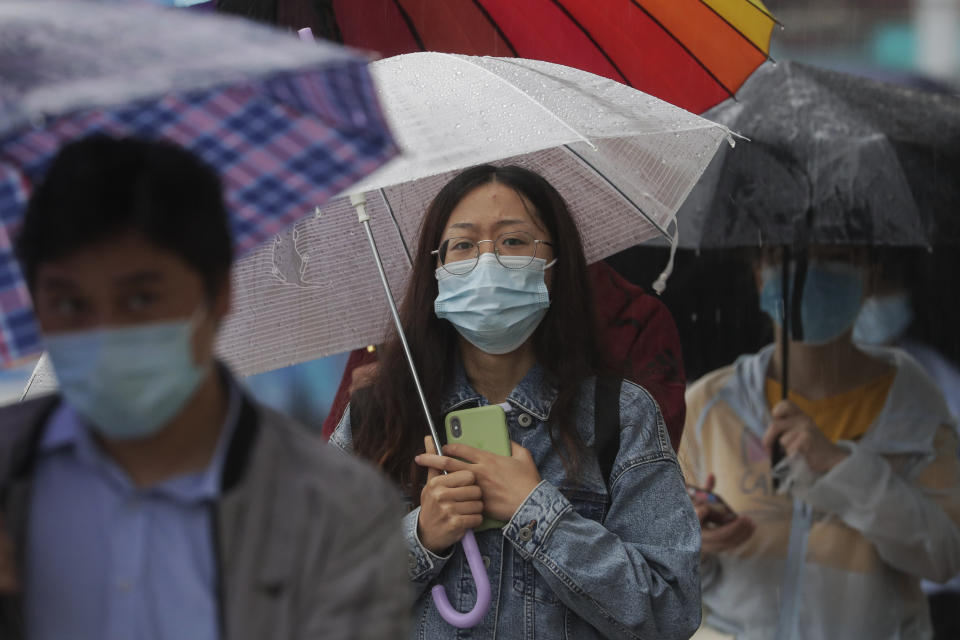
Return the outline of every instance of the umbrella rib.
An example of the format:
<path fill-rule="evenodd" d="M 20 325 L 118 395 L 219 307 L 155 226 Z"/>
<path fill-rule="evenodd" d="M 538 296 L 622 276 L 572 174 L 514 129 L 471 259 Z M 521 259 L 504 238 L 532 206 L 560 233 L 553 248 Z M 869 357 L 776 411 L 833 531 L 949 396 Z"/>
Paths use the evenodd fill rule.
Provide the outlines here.
<path fill-rule="evenodd" d="M 704 0 L 700 0 L 700 2 L 726 24 L 754 49 L 768 59 L 770 59 L 770 55 L 755 43 L 742 32 L 723 15 Z M 746 2 L 752 6 L 752 3 Z M 777 21 L 771 17 L 775 22 Z"/>
<path fill-rule="evenodd" d="M 632 4 L 645 14 L 690 56 L 730 97 L 734 97 L 735 93 L 728 88 L 707 66 L 701 59 L 697 56 L 674 34 L 636 0 L 631 0 Z"/>
<path fill-rule="evenodd" d="M 774 23 L 783 28 L 784 26 L 775 16 L 763 7 L 759 6 L 751 0 L 743 0 L 743 2 L 747 4 L 761 14 L 771 19 Z"/>
<path fill-rule="evenodd" d="M 27 399 L 30 390 L 43 370 L 41 366 L 48 357 L 44 351 L 34 368 L 21 394 L 20 399 L 21 402 Z"/>
<path fill-rule="evenodd" d="M 421 51 L 426 51 L 427 49 L 417 29 L 416 28 L 412 19 L 399 0 L 394 0 L 394 3 L 411 34 Z"/>
<path fill-rule="evenodd" d="M 384 188 L 377 189 L 378 190 L 393 223 L 398 235 L 409 265 L 412 270 L 412 256 L 399 224 L 398 220 L 392 207 L 389 202 Z"/>
<path fill-rule="evenodd" d="M 640 205 L 635 202 L 617 185 L 608 178 L 603 172 L 599 170 L 581 154 L 575 150 L 568 144 L 564 144 L 563 148 L 575 157 L 601 179 L 639 212 L 641 216 L 653 225 L 655 229 L 669 241 L 673 240 L 668 231 L 655 221 L 651 216 L 646 213 Z"/>
<path fill-rule="evenodd" d="M 494 77 L 501 82 L 507 85 L 517 93 L 538 106 L 558 122 L 574 134 L 583 142 L 590 146 L 593 150 L 597 147 L 585 136 L 575 129 L 568 123 L 550 109 L 502 76 L 491 71 L 485 67 L 474 62 L 467 56 L 438 52 L 439 55 L 448 56 L 476 67 L 486 73 Z M 517 64 L 510 58 L 501 59 L 505 64 Z M 536 71 L 528 67 L 522 67 L 530 71 Z"/>
<path fill-rule="evenodd" d="M 479 0 L 472 0 L 473 3 L 491 25 L 491 26 L 503 40 L 512 53 L 513 57 L 520 57 L 518 52 L 510 40 L 503 31 L 499 24 L 495 21 Z"/>
<path fill-rule="evenodd" d="M 621 78 L 624 83 L 631 87 L 635 87 L 606 51 L 592 35 L 569 11 L 559 0 L 551 0 L 567 17 L 590 41 L 610 64 Z"/>

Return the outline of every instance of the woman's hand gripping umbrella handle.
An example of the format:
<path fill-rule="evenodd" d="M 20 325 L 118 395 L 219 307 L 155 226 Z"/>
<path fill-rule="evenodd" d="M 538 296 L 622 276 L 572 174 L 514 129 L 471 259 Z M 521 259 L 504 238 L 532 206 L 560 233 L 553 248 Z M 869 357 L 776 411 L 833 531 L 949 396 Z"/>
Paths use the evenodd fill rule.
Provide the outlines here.
<path fill-rule="evenodd" d="M 477 626 L 488 611 L 491 600 L 491 593 L 488 574 L 475 537 L 473 529 L 466 531 L 460 542 L 467 560 L 476 589 L 477 597 L 473 608 L 467 612 L 460 612 L 450 603 L 443 585 L 435 585 L 431 590 L 432 597 L 439 613 L 444 620 L 451 625 L 458 628 L 471 628 Z M 437 435 L 431 418 L 430 425 L 432 436 L 430 441 L 438 455 L 442 455 L 438 443 Z M 443 469 L 442 473 L 446 475 L 447 471 Z"/>
<path fill-rule="evenodd" d="M 476 587 L 477 599 L 472 611 L 462 613 L 458 611 L 450 604 L 442 584 L 434 586 L 431 592 L 438 611 L 445 621 L 458 628 L 470 628 L 478 625 L 488 611 L 491 599 L 489 579 L 473 531 L 468 530 L 461 541 Z M 365 207 L 366 201 L 364 194 L 352 194 L 350 198 L 368 238 L 388 301 L 391 313 L 401 341 L 429 428 L 438 455 L 440 455 L 439 444 L 440 440 L 415 366 L 389 285 L 370 225 L 370 219 Z"/>

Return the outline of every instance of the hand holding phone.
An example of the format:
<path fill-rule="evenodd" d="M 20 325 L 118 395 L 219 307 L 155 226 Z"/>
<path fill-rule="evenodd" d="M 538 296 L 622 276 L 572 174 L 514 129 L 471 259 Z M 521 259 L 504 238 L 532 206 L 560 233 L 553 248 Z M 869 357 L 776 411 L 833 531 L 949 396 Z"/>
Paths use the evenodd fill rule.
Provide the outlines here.
<path fill-rule="evenodd" d="M 687 484 L 687 492 L 697 512 L 701 527 L 701 555 L 708 556 L 728 552 L 745 543 L 754 533 L 755 525 L 749 517 L 737 515 L 713 490 L 715 483 L 715 476 L 710 473 L 703 488 Z"/>
<path fill-rule="evenodd" d="M 495 408 L 486 408 L 483 412 L 496 417 L 484 426 L 475 427 L 475 415 L 458 412 L 451 413 L 446 421 L 448 442 L 442 449 L 444 455 L 423 454 L 416 456 L 415 461 L 418 465 L 440 471 L 457 472 L 464 471 L 473 474 L 482 491 L 483 513 L 502 522 L 508 520 L 516 514 L 517 510 L 543 480 L 531 452 L 518 443 L 510 441 L 502 411 L 498 414 Z M 476 433 L 485 431 L 488 427 L 491 433 L 475 438 Z"/>
<path fill-rule="evenodd" d="M 498 455 L 511 457 L 511 447 L 504 410 L 497 404 L 451 412 L 446 417 L 445 421 L 447 444 L 463 444 Z M 503 526 L 507 523 L 485 516 L 483 523 L 474 530 L 482 531 Z"/>
<path fill-rule="evenodd" d="M 687 484 L 686 488 L 688 495 L 695 506 L 706 507 L 706 516 L 701 518 L 702 525 L 706 527 L 712 527 L 721 526 L 729 523 L 737 518 L 737 514 L 725 502 L 722 498 L 708 489 L 697 487 L 693 485 Z"/>

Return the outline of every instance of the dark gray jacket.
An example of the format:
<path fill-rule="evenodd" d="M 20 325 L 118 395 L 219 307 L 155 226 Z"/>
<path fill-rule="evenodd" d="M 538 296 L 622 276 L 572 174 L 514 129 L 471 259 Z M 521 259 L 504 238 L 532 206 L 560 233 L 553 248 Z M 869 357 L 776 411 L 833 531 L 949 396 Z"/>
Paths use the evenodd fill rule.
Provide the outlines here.
<path fill-rule="evenodd" d="M 218 591 L 223 638 L 231 640 L 403 638 L 407 633 L 410 602 L 406 558 L 396 492 L 371 467 L 337 453 L 291 420 L 244 398 L 240 418 L 228 449 L 221 478 L 221 499 L 212 507 L 219 580 Z M 0 512 L 18 551 L 18 566 L 23 566 L 34 458 L 47 419 L 60 400 L 54 395 L 0 408 Z M 20 597 L 0 598 L 0 639 L 9 640 L 24 638 Z"/>

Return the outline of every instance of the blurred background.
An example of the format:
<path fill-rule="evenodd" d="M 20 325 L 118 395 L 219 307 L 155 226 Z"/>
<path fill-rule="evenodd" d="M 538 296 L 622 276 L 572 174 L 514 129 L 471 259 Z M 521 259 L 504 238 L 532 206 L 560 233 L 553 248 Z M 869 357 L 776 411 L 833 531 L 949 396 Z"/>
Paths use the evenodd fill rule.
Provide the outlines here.
<path fill-rule="evenodd" d="M 769 0 L 766 4 L 785 28 L 774 34 L 771 52 L 774 59 L 795 59 L 828 68 L 892 80 L 903 80 L 924 86 L 956 89 L 960 79 L 960 3 L 956 0 Z"/>

